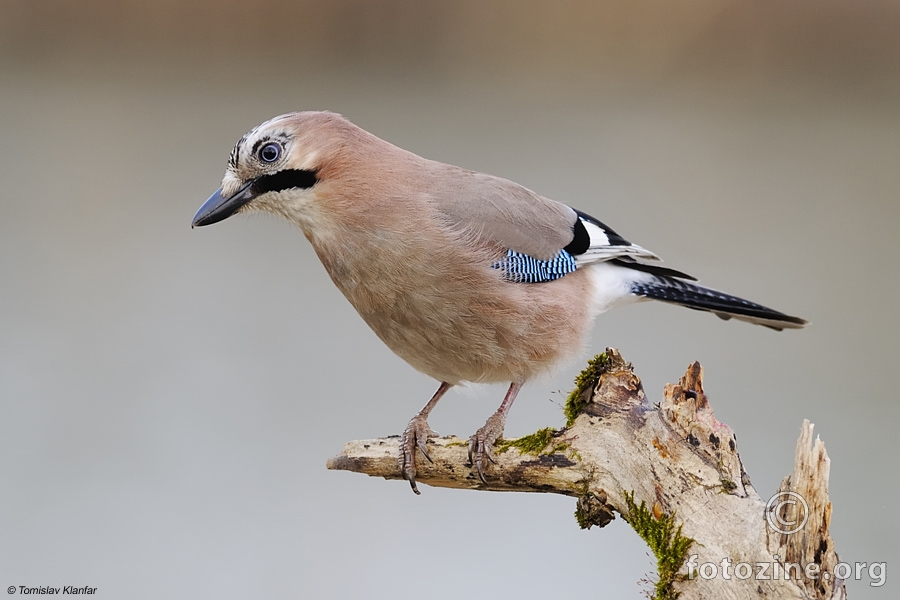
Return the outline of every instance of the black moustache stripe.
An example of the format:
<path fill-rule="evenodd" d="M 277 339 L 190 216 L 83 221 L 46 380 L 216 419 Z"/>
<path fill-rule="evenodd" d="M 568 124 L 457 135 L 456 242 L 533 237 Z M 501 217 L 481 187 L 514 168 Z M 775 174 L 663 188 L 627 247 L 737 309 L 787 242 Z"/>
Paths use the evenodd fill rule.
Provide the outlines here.
<path fill-rule="evenodd" d="M 257 178 L 252 187 L 254 195 L 260 195 L 269 192 L 276 192 L 294 188 L 307 189 L 313 186 L 317 181 L 316 171 L 290 169 L 286 169 L 270 175 L 265 175 Z"/>

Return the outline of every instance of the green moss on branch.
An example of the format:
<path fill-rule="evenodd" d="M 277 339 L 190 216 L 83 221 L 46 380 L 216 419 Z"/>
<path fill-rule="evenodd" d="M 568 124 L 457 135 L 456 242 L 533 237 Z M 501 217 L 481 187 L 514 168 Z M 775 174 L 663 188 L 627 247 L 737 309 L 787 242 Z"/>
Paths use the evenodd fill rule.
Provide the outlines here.
<path fill-rule="evenodd" d="M 587 366 L 576 378 L 574 383 L 575 387 L 567 398 L 564 410 L 566 418 L 566 426 L 571 427 L 575 420 L 589 400 L 590 391 L 594 388 L 609 364 L 609 355 L 604 352 L 589 360 Z"/>
<path fill-rule="evenodd" d="M 678 573 L 687 558 L 689 549 L 695 540 L 682 535 L 682 526 L 675 526 L 675 516 L 649 510 L 643 500 L 638 507 L 634 501 L 634 493 L 625 492 L 624 496 L 629 515 L 623 517 L 649 546 L 655 555 L 657 562 L 658 580 L 655 585 L 654 600 L 676 600 L 681 593 L 674 591 L 674 583 L 680 579 Z"/>
<path fill-rule="evenodd" d="M 524 454 L 540 455 L 549 446 L 553 439 L 554 430 L 548 427 L 539 430 L 529 435 L 509 440 L 499 440 L 497 444 L 499 453 L 503 453 L 507 451 L 511 448 L 515 448 Z"/>

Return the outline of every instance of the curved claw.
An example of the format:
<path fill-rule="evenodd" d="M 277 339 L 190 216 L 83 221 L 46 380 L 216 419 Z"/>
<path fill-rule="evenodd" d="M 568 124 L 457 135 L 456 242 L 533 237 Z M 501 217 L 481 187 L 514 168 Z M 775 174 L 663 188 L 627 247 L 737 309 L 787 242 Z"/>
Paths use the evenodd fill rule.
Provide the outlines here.
<path fill-rule="evenodd" d="M 419 449 L 429 462 L 434 462 L 426 450 L 427 439 L 438 434 L 430 428 L 424 415 L 418 413 L 408 424 L 401 437 L 399 448 L 400 450 L 398 460 L 402 478 L 408 480 L 412 490 L 417 496 L 421 494 L 416 485 L 416 477 L 417 471 L 415 450 Z"/>
<path fill-rule="evenodd" d="M 497 440 L 501 438 L 504 430 L 506 415 L 521 387 L 521 383 L 512 382 L 499 408 L 469 440 L 468 450 L 469 464 L 474 465 L 479 477 L 483 483 L 487 484 L 483 469 L 485 455 L 492 464 L 498 464 L 492 453 L 492 447 Z"/>
<path fill-rule="evenodd" d="M 482 457 L 484 454 L 483 452 L 478 454 L 476 460 L 475 464 L 476 470 L 480 480 L 487 486 L 487 482 L 483 470 L 483 462 Z"/>
<path fill-rule="evenodd" d="M 484 473 L 484 460 L 485 456 L 492 464 L 498 464 L 492 453 L 491 448 L 495 441 L 500 438 L 501 428 L 500 432 L 496 432 L 496 427 L 489 419 L 488 423 L 469 438 L 468 453 L 468 457 L 469 465 L 474 466 L 478 475 L 480 480 L 486 485 L 487 483 Z"/>
<path fill-rule="evenodd" d="M 487 483 L 483 473 L 482 464 L 483 448 L 483 444 L 476 434 L 469 438 L 468 449 L 468 464 L 475 467 L 480 480 L 484 483 Z"/>
<path fill-rule="evenodd" d="M 428 453 L 426 445 L 426 440 L 417 439 L 417 447 L 429 462 L 433 464 L 434 462 Z M 431 431 L 432 435 L 435 432 Z"/>

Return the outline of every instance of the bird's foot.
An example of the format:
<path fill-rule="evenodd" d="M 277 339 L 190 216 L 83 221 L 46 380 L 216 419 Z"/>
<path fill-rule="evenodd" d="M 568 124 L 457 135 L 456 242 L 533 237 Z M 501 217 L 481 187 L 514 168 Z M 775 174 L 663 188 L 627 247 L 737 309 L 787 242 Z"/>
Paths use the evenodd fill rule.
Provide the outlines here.
<path fill-rule="evenodd" d="M 409 481 L 413 492 L 418 495 L 420 493 L 417 487 L 415 478 L 417 473 L 416 464 L 416 449 L 419 449 L 429 462 L 433 462 L 427 451 L 426 445 L 428 438 L 439 435 L 428 426 L 426 414 L 418 413 L 409 423 L 401 436 L 400 447 L 399 464 L 403 478 Z"/>
<path fill-rule="evenodd" d="M 475 467 L 478 475 L 482 482 L 487 484 L 484 474 L 485 458 L 496 465 L 492 450 L 495 442 L 502 437 L 506 415 L 498 411 L 492 415 L 480 429 L 469 438 L 468 451 L 469 464 Z"/>

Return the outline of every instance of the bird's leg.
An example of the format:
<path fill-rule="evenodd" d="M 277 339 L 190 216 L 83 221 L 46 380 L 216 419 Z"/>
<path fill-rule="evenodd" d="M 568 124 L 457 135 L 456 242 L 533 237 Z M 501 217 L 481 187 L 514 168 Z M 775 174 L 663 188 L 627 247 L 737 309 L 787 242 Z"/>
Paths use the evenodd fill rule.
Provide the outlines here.
<path fill-rule="evenodd" d="M 427 418 L 440 399 L 452 385 L 443 381 L 433 396 L 420 412 L 412 418 L 401 436 L 399 462 L 402 475 L 404 479 L 408 480 L 414 493 L 420 494 L 415 482 L 416 470 L 416 461 L 415 450 L 419 449 L 429 462 L 433 462 L 426 449 L 427 438 L 437 436 L 436 432 L 431 429 L 427 422 Z"/>
<path fill-rule="evenodd" d="M 487 484 L 483 471 L 484 459 L 485 457 L 493 463 L 496 463 L 491 450 L 494 442 L 502 436 L 507 414 L 522 386 L 522 383 L 512 382 L 499 408 L 474 435 L 469 438 L 468 452 L 469 464 L 475 466 L 480 479 L 483 483 Z"/>

